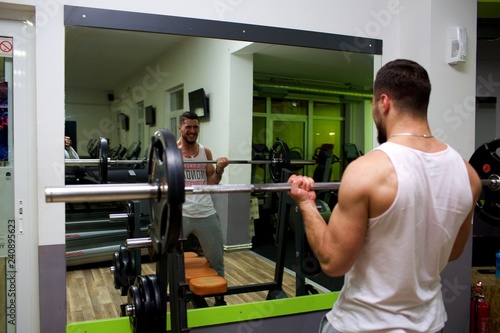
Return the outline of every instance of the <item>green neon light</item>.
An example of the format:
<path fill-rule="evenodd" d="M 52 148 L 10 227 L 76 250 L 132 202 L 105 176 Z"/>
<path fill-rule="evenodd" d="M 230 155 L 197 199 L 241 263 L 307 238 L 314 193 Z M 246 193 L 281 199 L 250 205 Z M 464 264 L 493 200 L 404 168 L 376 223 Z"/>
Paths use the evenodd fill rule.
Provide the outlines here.
<path fill-rule="evenodd" d="M 338 296 L 338 291 L 329 293 L 296 297 L 235 305 L 188 310 L 188 324 L 190 328 L 249 321 L 288 315 L 327 310 L 331 308 Z M 128 317 L 122 317 L 118 318 L 71 323 L 66 326 L 66 333 L 107 333 L 111 332 L 132 333 L 133 331 Z M 170 329 L 170 324 L 167 318 L 167 329 Z"/>

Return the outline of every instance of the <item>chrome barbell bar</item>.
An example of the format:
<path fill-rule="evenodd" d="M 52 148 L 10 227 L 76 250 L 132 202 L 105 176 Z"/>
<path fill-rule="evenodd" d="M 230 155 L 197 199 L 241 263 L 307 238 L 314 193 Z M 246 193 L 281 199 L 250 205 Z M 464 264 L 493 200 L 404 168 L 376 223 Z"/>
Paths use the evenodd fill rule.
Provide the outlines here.
<path fill-rule="evenodd" d="M 65 159 L 65 165 L 70 166 L 100 166 L 100 159 Z M 229 164 L 274 164 L 283 162 L 279 159 L 274 160 L 229 160 Z M 147 160 L 114 160 L 108 159 L 108 165 L 124 165 L 139 164 L 143 164 L 147 163 Z M 314 165 L 318 163 L 314 160 L 290 160 L 290 165 Z M 215 160 L 203 161 L 186 161 L 186 160 L 182 162 L 185 164 L 214 164 L 217 162 Z"/>
<path fill-rule="evenodd" d="M 168 185 L 157 185 L 146 183 L 138 183 L 136 184 L 106 184 L 84 185 L 72 185 L 57 187 L 47 187 L 45 190 L 46 202 L 98 202 L 128 200 L 137 199 L 155 199 L 159 200 L 168 198 Z M 291 190 L 291 183 L 273 183 L 271 184 L 233 184 L 211 185 L 195 185 L 185 187 L 185 194 L 211 194 L 234 193 L 273 192 L 282 192 Z M 324 183 L 316 183 L 313 190 L 335 190 L 339 188 L 341 182 L 328 182 Z"/>
<path fill-rule="evenodd" d="M 100 166 L 101 164 L 101 160 L 99 159 L 66 159 L 65 161 L 65 165 L 68 166 Z M 108 164 L 119 165 L 141 164 L 146 164 L 148 160 L 112 160 L 108 158 Z"/>
<path fill-rule="evenodd" d="M 97 202 L 142 199 L 155 199 L 160 200 L 168 198 L 168 185 L 157 185 L 146 183 L 139 183 L 137 184 L 106 184 L 84 185 L 72 185 L 57 187 L 47 187 L 45 190 L 46 202 L 66 202 L 70 203 L 83 202 Z M 234 193 L 273 192 L 283 192 L 291 190 L 291 183 L 272 183 L 270 184 L 233 184 L 211 185 L 197 185 L 185 187 L 185 194 L 211 194 Z M 317 191 L 326 190 L 337 190 L 340 186 L 340 182 L 326 182 L 322 183 L 315 183 L 313 190 Z M 500 179 L 494 178 L 480 180 L 483 186 L 487 186 L 492 190 L 496 190 L 500 189 Z"/>

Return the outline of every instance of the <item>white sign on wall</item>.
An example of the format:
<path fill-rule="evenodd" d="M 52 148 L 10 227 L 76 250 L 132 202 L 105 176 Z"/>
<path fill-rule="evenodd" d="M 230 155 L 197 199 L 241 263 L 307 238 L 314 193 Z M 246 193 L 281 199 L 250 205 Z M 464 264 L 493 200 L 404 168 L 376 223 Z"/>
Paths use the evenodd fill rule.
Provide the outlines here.
<path fill-rule="evenodd" d="M 0 37 L 0 57 L 12 57 L 13 45 L 12 38 L 10 38 Z"/>

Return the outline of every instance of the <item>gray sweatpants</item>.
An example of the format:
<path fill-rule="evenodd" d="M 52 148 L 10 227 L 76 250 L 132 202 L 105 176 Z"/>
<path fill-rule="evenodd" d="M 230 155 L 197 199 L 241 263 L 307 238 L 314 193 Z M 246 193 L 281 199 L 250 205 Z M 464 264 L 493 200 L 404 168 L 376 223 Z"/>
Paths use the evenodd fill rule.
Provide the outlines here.
<path fill-rule="evenodd" d="M 333 328 L 332 326 L 328 321 L 325 314 L 325 316 L 322 319 L 319 330 L 319 333 L 341 333 Z"/>
<path fill-rule="evenodd" d="M 197 237 L 203 250 L 205 258 L 207 259 L 213 269 L 217 272 L 219 276 L 224 277 L 224 260 L 223 239 L 221 226 L 218 214 L 214 214 L 204 218 L 197 218 L 183 217 L 183 234 L 186 239 L 191 234 Z"/>

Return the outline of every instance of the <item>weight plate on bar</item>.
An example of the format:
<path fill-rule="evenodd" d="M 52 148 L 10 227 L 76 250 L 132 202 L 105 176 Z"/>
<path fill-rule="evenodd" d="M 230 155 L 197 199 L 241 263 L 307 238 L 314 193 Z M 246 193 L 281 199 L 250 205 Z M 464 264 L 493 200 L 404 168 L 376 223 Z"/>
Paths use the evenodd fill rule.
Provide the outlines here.
<path fill-rule="evenodd" d="M 138 286 L 134 285 L 131 285 L 128 291 L 128 304 L 132 306 L 134 310 L 133 313 L 129 317 L 130 323 L 133 328 L 133 333 L 145 333 L 147 332 L 145 323 L 146 315 L 144 310 L 144 306 L 141 297 L 141 293 Z"/>
<path fill-rule="evenodd" d="M 151 225 L 151 230 L 152 250 L 156 255 L 174 251 L 177 245 L 182 221 L 182 205 L 185 199 L 184 180 L 184 169 L 182 155 L 176 144 L 176 139 L 170 131 L 163 129 L 157 130 L 151 140 L 148 164 L 148 183 L 158 186 L 158 194 L 156 198 L 150 199 Z M 168 189 L 166 196 L 161 190 L 161 185 L 166 185 Z"/>
<path fill-rule="evenodd" d="M 321 268 L 319 263 L 317 259 L 312 253 L 308 253 L 302 261 L 301 264 L 301 268 L 303 272 L 307 276 L 309 277 L 313 277 L 317 275 L 321 272 Z"/>
<path fill-rule="evenodd" d="M 270 149 L 269 158 L 271 162 L 269 166 L 270 174 L 274 182 L 280 182 L 281 180 L 282 169 L 285 168 L 290 169 L 290 152 L 288 147 L 286 143 L 282 141 L 277 140 Z"/>
<path fill-rule="evenodd" d="M 100 138 L 100 142 L 98 146 L 99 169 L 99 171 L 100 183 L 104 184 L 107 183 L 108 167 L 109 148 L 107 139 L 103 138 Z"/>
<path fill-rule="evenodd" d="M 151 322 L 151 332 L 161 332 L 166 329 L 162 326 L 162 322 L 165 322 L 165 318 L 164 314 L 166 313 L 165 302 L 162 300 L 160 286 L 157 275 L 151 274 L 146 276 L 148 283 L 150 293 L 150 297 L 154 303 L 154 310 L 149 318 Z"/>
<path fill-rule="evenodd" d="M 125 245 L 121 245 L 120 248 L 120 253 L 121 265 L 122 271 L 121 269 L 120 274 L 123 279 L 123 285 L 121 288 L 121 295 L 124 296 L 128 293 L 127 292 L 128 288 L 133 280 L 133 276 L 132 279 L 129 272 L 131 271 L 130 265 L 131 266 L 132 265 L 131 260 L 130 252 Z"/>
<path fill-rule="evenodd" d="M 149 282 L 146 276 L 140 275 L 136 277 L 134 285 L 138 287 L 140 294 L 144 311 L 144 326 L 146 332 L 155 332 L 153 329 L 153 319 L 155 315 L 156 306 L 152 297 L 152 292 L 149 285 Z"/>
<path fill-rule="evenodd" d="M 500 146 L 500 139 L 496 139 L 477 148 L 477 149 L 470 158 L 469 162 L 475 169 L 481 179 L 487 179 L 494 178 L 498 175 L 500 175 L 500 158 L 496 151 Z M 482 194 L 480 199 L 476 204 L 475 215 L 483 221 L 494 226 L 500 226 L 500 191 L 493 190 L 487 186 L 483 186 Z"/>
<path fill-rule="evenodd" d="M 123 287 L 124 285 L 124 281 L 122 273 L 123 271 L 123 266 L 121 260 L 121 253 L 118 251 L 113 253 L 112 260 L 113 273 L 114 281 L 114 285 L 115 289 L 119 289 Z"/>

